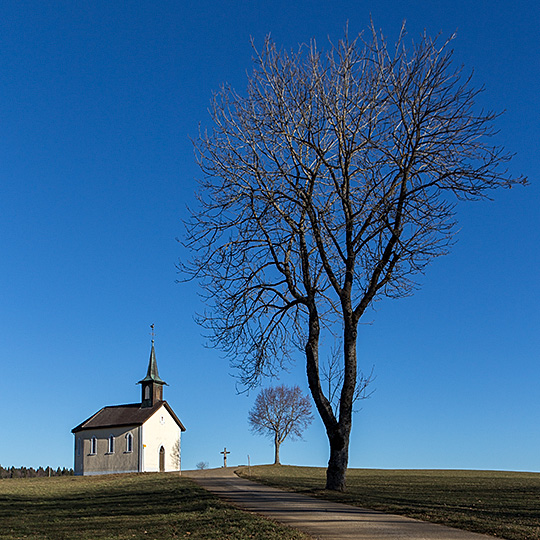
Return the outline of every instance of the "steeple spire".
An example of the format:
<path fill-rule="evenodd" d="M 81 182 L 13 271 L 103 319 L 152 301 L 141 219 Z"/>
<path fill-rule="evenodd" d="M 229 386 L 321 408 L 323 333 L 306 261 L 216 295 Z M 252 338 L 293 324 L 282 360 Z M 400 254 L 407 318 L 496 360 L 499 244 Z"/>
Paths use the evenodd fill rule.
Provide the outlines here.
<path fill-rule="evenodd" d="M 151 325 L 152 331 L 152 341 L 150 357 L 146 377 L 137 383 L 142 385 L 142 392 L 141 407 L 152 407 L 157 402 L 163 400 L 163 386 L 168 384 L 160 378 L 158 371 L 154 345 L 154 324 Z"/>

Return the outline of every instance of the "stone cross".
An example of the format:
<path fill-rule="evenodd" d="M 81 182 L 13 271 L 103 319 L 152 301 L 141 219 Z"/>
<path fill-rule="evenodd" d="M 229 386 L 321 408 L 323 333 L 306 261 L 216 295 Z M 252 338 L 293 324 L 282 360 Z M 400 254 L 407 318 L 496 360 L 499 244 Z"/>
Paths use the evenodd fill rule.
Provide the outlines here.
<path fill-rule="evenodd" d="M 224 465 L 223 466 L 225 469 L 227 466 L 227 455 L 230 454 L 230 451 L 227 451 L 226 447 L 223 449 L 225 450 L 219 453 L 223 454 Z"/>

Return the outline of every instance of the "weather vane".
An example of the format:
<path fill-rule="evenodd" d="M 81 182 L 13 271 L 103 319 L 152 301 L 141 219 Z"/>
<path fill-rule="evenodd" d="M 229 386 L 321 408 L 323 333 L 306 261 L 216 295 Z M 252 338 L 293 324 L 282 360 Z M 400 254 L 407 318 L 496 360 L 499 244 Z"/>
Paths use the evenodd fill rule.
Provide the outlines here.
<path fill-rule="evenodd" d="M 152 338 L 152 342 L 154 342 L 155 333 L 154 330 L 154 326 L 156 325 L 152 324 L 150 325 L 151 329 L 151 333 L 150 334 Z"/>

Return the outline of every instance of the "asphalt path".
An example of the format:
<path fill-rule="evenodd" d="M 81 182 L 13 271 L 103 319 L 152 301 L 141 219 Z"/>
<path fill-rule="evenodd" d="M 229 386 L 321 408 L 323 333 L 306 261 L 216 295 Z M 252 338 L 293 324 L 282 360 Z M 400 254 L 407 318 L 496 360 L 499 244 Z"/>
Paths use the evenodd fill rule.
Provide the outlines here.
<path fill-rule="evenodd" d="M 303 531 L 320 540 L 387 540 L 391 539 L 424 540 L 493 540 L 494 537 L 473 533 L 404 517 L 322 500 L 265 486 L 237 476 L 232 467 L 199 471 L 186 471 L 181 474 L 190 478 L 206 489 L 240 508 L 259 514 Z"/>

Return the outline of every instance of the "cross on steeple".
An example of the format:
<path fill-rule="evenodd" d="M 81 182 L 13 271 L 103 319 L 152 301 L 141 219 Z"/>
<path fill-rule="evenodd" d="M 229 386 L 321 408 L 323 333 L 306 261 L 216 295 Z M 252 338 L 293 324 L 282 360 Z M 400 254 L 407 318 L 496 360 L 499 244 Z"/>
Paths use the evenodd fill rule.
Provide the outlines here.
<path fill-rule="evenodd" d="M 230 454 L 230 451 L 227 451 L 226 447 L 223 449 L 225 450 L 219 453 L 223 454 L 224 465 L 222 466 L 225 468 L 227 468 L 227 455 Z"/>

